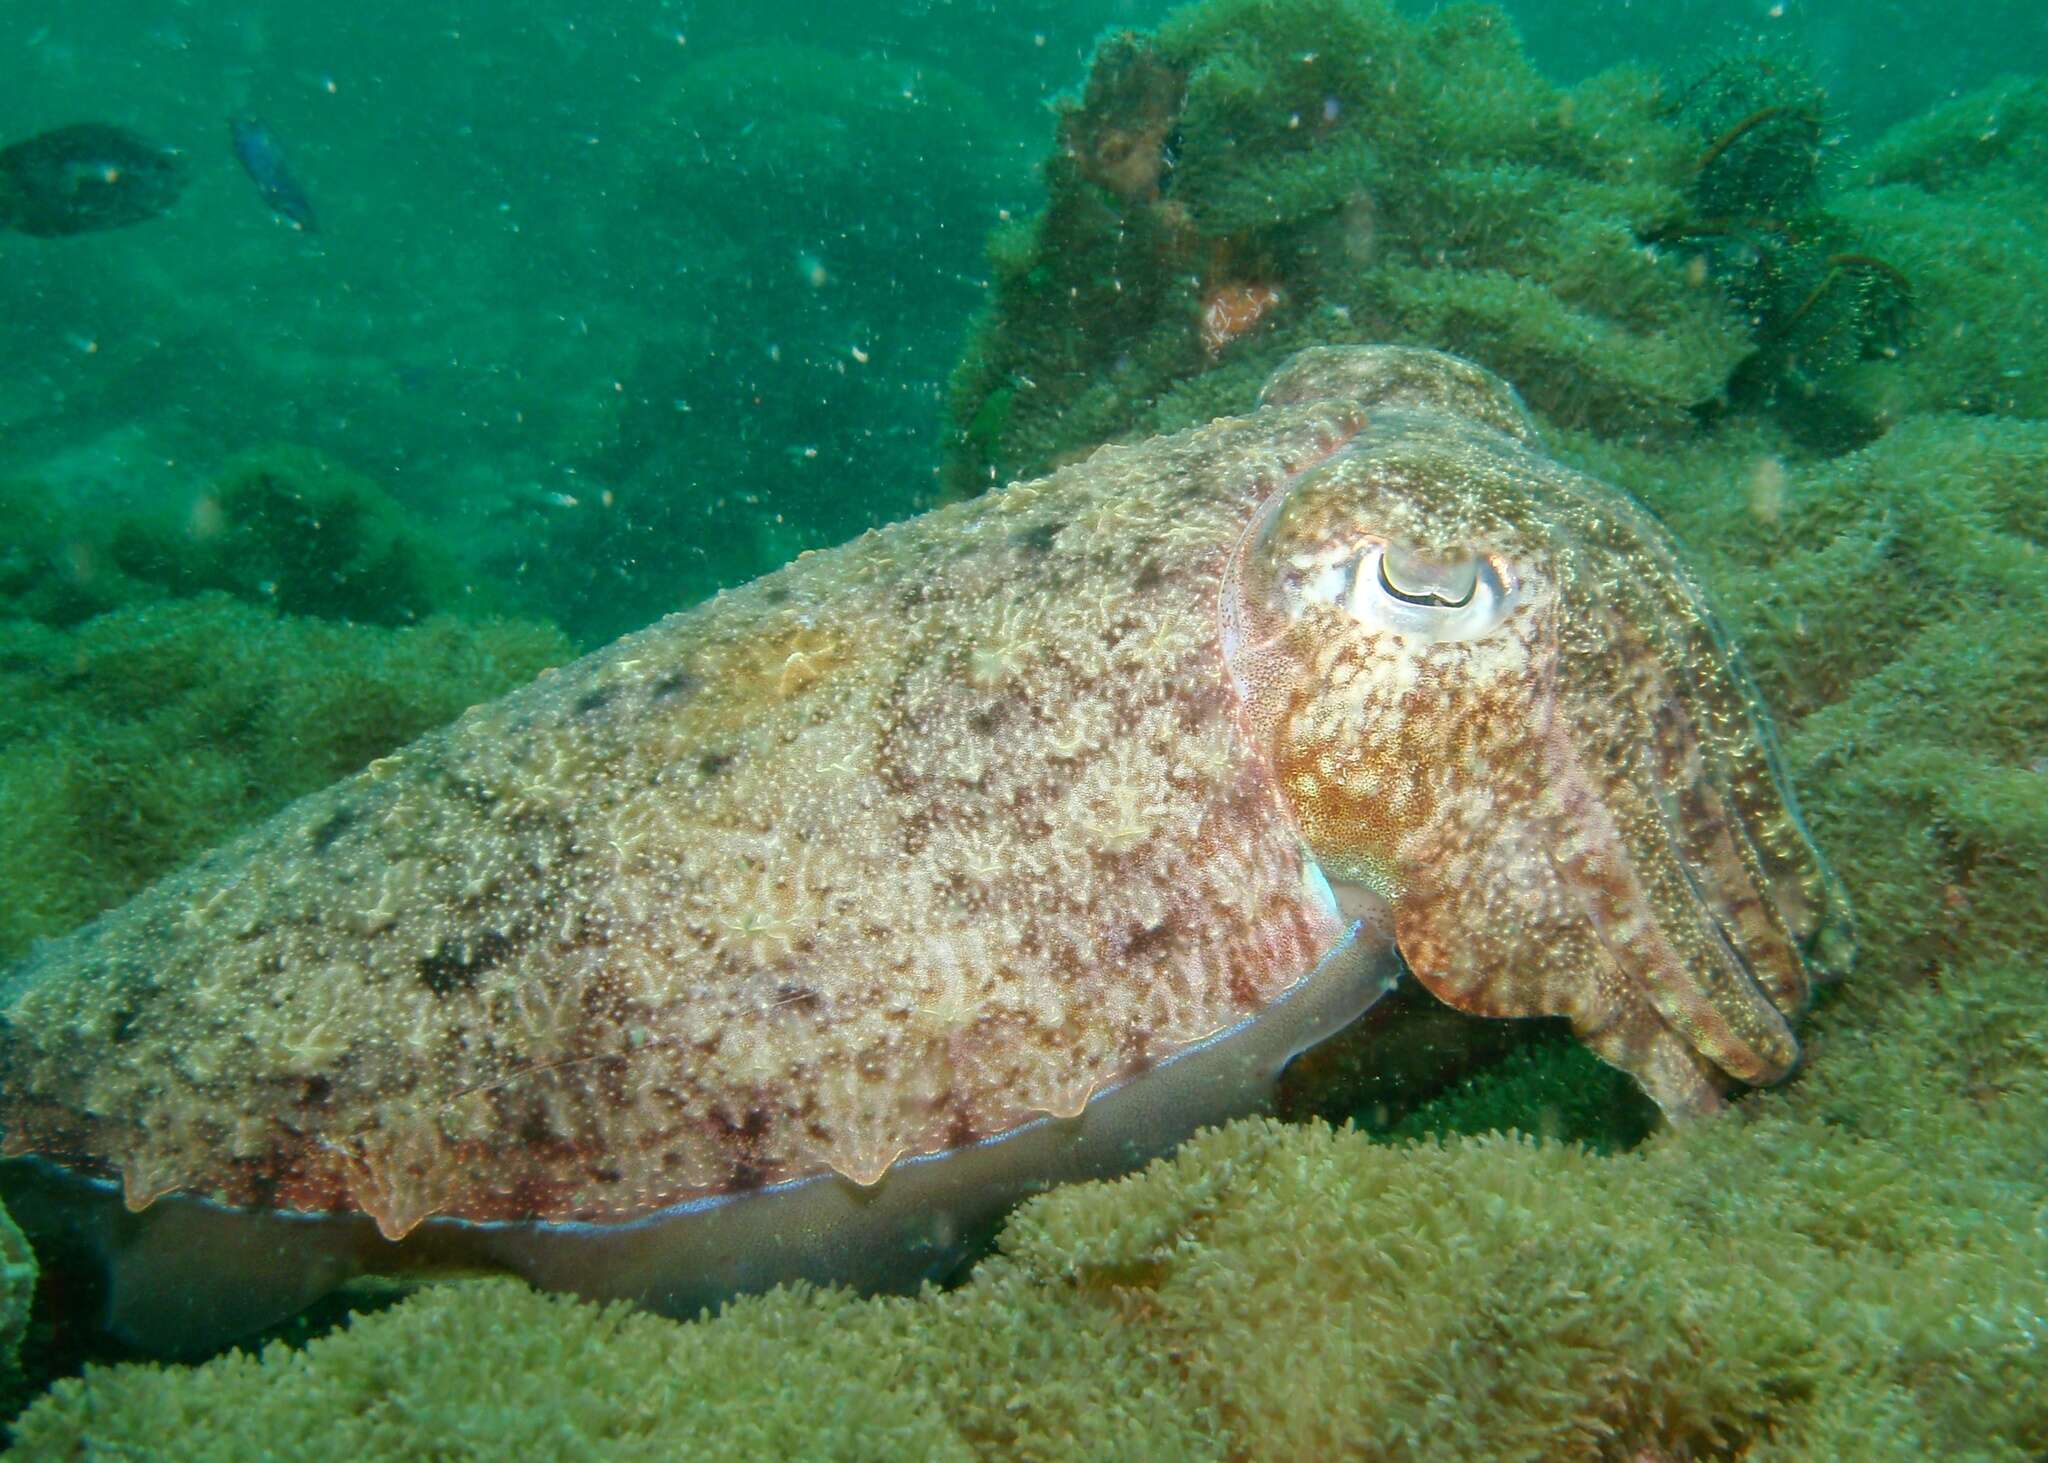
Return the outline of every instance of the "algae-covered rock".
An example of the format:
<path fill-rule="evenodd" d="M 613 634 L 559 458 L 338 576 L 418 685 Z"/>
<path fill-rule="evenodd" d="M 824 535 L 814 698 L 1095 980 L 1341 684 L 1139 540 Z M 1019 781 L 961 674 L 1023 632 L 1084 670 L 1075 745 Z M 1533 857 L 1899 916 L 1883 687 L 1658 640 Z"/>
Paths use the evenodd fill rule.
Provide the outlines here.
<path fill-rule="evenodd" d="M 1270 362 L 1301 344 L 1356 340 L 1424 343 L 1474 357 L 1518 383 L 1538 409 L 1566 420 L 1626 431 L 1668 427 L 1718 392 L 1749 344 L 1718 294 L 1642 246 L 1643 235 L 1684 218 L 1694 142 L 1661 118 L 1652 77 L 1614 73 L 1567 93 L 1535 74 L 1498 11 L 1458 5 L 1416 24 L 1377 0 L 1323 0 L 1279 7 L 1250 0 L 1211 0 L 1175 13 L 1154 36 L 1116 35 L 1098 49 L 1084 95 L 1066 104 L 1043 217 L 998 236 L 992 248 L 998 292 L 953 383 L 958 449 L 949 470 L 956 492 L 1043 468 L 1071 451 L 1126 432 L 1164 430 L 1249 402 Z"/>
<path fill-rule="evenodd" d="M 1765 438 L 1732 436 L 1690 458 L 1665 455 L 1646 478 L 1637 472 L 1649 459 L 1606 457 L 1607 470 L 1636 489 L 1707 563 L 1769 705 L 1788 721 L 1845 698 L 1857 684 L 1908 652 L 1919 632 L 1981 610 L 2004 612 L 2018 600 L 2041 597 L 2048 573 L 2040 548 L 2048 539 L 2048 423 L 1943 415 L 1913 417 L 1866 450 L 1805 465 Z M 1703 461 L 1717 475 L 1703 479 L 1697 469 Z"/>
<path fill-rule="evenodd" d="M 1743 321 L 1754 345 L 1727 383 L 1728 402 L 1739 410 L 1772 415 L 1814 444 L 1838 451 L 1873 438 L 1880 427 L 1837 392 L 1838 376 L 1862 360 L 1893 355 L 1905 346 L 1912 309 L 1911 280 L 1862 241 L 1857 228 L 1826 200 L 1827 156 L 1835 141 L 1828 97 L 1796 56 L 1758 52 L 1724 57 L 1687 82 L 1675 82 L 1667 116 L 1693 133 L 1698 148 L 1685 217 L 1646 236 L 1645 242 L 1689 260 L 1688 266 L 1713 281 Z"/>
<path fill-rule="evenodd" d="M 1861 168 L 1871 185 L 1910 184 L 1934 194 L 2001 192 L 2016 188 L 2024 192 L 2037 193 L 2048 176 L 2048 78 L 2008 76 L 1892 127 L 1865 155 Z"/>
<path fill-rule="evenodd" d="M 46 485 L 30 479 L 0 480 L 0 615 L 51 625 L 69 625 L 129 602 L 158 598 L 159 588 L 126 575 L 109 559 L 102 530 L 78 512 L 62 504 Z"/>
<path fill-rule="evenodd" d="M 2048 191 L 2023 208 L 2010 196 L 1986 199 L 1964 193 L 1935 195 L 1905 184 L 1843 195 L 1835 207 L 1912 284 L 1916 321 L 1908 349 L 1850 368 L 1846 388 L 1880 424 L 1893 425 L 1911 413 L 1947 410 L 2038 417 L 2048 413 L 2048 370 L 2044 370 L 2043 342 L 2048 340 L 2048 304 L 2034 282 L 2048 276 Z"/>
<path fill-rule="evenodd" d="M 15 958 L 35 937 L 55 935 L 128 897 L 148 881 L 261 817 L 569 657 L 569 645 L 550 627 L 513 621 L 466 622 L 443 616 L 405 630 L 289 617 L 217 594 L 131 606 L 64 630 L 20 620 L 0 622 L 8 653 L 0 663 L 0 837 L 0 960 Z"/>
<path fill-rule="evenodd" d="M 1339 341 L 1394 341 L 1456 351 L 1500 371 L 1551 423 L 1613 435 L 1677 438 L 1728 406 L 1782 417 L 1817 440 L 1853 444 L 1876 434 L 1865 413 L 1835 398 L 1835 377 L 1866 357 L 1898 348 L 1911 289 L 1822 195 L 1828 134 L 1822 93 L 1781 58 L 1738 58 L 1682 86 L 1645 70 L 1619 69 L 1564 90 L 1535 73 L 1499 11 L 1465 3 L 1410 22 L 1383 0 L 1206 0 L 1173 13 L 1155 34 L 1120 33 L 1098 47 L 1083 94 L 1064 103 L 1043 215 L 1000 232 L 990 245 L 997 289 L 954 379 L 949 490 L 962 494 L 1042 470 L 1107 439 L 1173 429 L 1248 405 L 1264 372 L 1295 347 Z"/>

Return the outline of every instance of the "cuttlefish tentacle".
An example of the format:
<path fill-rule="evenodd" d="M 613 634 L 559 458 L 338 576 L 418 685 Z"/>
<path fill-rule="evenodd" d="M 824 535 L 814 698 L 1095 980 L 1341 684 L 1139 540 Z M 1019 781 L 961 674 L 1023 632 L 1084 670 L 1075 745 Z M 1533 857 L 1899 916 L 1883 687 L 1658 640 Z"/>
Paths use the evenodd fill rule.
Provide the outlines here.
<path fill-rule="evenodd" d="M 1682 863 L 1683 852 L 1660 810 L 1635 798 L 1632 784 L 1608 781 L 1578 753 L 1580 727 L 1560 723 L 1554 659 L 1538 654 L 1537 686 L 1547 693 L 1531 700 L 1524 746 L 1504 740 L 1490 749 L 1503 765 L 1538 770 L 1535 795 L 1513 774 L 1444 797 L 1449 814 L 1407 847 L 1417 871 L 1397 903 L 1397 935 L 1410 967 L 1439 997 L 1462 1009 L 1490 1016 L 1564 1015 L 1596 1053 L 1634 1073 L 1667 1111 L 1697 1111 L 1716 1105 L 1717 1070 L 1750 1083 L 1775 1080 L 1791 1069 L 1799 1049 L 1783 1017 L 1753 982 Z M 1527 797 L 1528 812 L 1515 814 L 1512 804 Z"/>
<path fill-rule="evenodd" d="M 1597 482 L 1565 478 L 1580 499 L 1603 500 L 1594 537 L 1620 561 L 1655 566 L 1603 587 L 1607 614 L 1594 635 L 1615 664 L 1657 663 L 1669 667 L 1669 680 L 1644 679 L 1642 711 L 1656 723 L 1663 757 L 1641 772 L 1682 811 L 1686 842 L 1684 862 L 1727 907 L 1737 944 L 1751 953 L 1751 968 L 1780 1011 L 1803 1011 L 1810 994 L 1809 971 L 1823 980 L 1841 974 L 1853 953 L 1846 898 L 1806 835 L 1759 695 L 1737 660 L 1696 581 L 1659 525 L 1640 509 Z"/>
<path fill-rule="evenodd" d="M 1812 973 L 1832 974 L 1845 948 L 1846 907 L 1798 820 L 1757 697 L 1665 531 L 1622 492 L 1538 456 L 1526 412 L 1496 377 L 1427 352 L 1391 350 L 1308 353 L 1275 378 L 1266 400 L 1309 401 L 1324 393 L 1365 403 L 1368 426 L 1341 451 L 1282 487 L 1236 546 L 1223 579 L 1222 642 L 1252 742 L 1267 748 L 1309 847 L 1335 878 L 1365 885 L 1391 901 L 1398 945 L 1412 972 L 1448 1004 L 1489 1016 L 1563 1015 L 1595 1051 L 1632 1074 L 1673 1115 L 1713 1108 L 1730 1082 L 1766 1083 L 1784 1078 L 1800 1055 L 1789 1023 L 1807 1004 Z"/>

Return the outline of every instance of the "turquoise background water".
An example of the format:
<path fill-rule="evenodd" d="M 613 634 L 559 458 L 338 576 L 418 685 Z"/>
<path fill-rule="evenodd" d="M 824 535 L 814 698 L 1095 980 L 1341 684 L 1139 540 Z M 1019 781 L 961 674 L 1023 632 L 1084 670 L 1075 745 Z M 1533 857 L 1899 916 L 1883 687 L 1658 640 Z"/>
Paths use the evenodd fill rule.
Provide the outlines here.
<path fill-rule="evenodd" d="M 982 239 L 1003 214 L 1031 209 L 1051 130 L 1047 99 L 1078 86 L 1092 42 L 1106 28 L 1155 22 L 1161 3 L 914 3 L 874 6 L 372 4 L 327 9 L 278 3 L 17 5 L 0 14 L 0 140 L 87 118 L 118 122 L 188 154 L 193 182 L 172 216 L 140 229 L 50 242 L 0 236 L 0 478 L 31 477 L 48 501 L 102 513 L 199 499 L 224 459 L 278 441 L 312 447 L 371 475 L 511 608 L 557 621 L 586 645 L 929 500 L 945 379 L 988 283 Z M 1989 0 L 1960 5 L 1795 4 L 1512 5 L 1536 63 L 1564 83 L 1625 60 L 1685 70 L 1723 52 L 1768 48 L 1803 57 L 1830 89 L 1839 132 L 1861 137 L 2004 70 L 2048 66 L 2048 26 L 2026 7 Z M 224 122 L 239 113 L 268 122 L 321 215 L 317 236 L 279 226 L 229 156 Z"/>

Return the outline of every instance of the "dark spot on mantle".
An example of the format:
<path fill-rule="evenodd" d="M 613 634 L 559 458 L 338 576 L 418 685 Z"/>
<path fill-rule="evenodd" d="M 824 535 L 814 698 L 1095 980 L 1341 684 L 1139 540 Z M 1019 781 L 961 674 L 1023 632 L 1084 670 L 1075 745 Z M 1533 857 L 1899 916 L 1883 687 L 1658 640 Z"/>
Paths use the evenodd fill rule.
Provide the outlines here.
<path fill-rule="evenodd" d="M 356 820 L 356 810 L 344 804 L 312 831 L 310 838 L 312 851 L 323 854 Z"/>
<path fill-rule="evenodd" d="M 1148 560 L 1140 569 L 1133 582 L 1133 587 L 1140 592 L 1149 591 L 1157 588 L 1165 582 L 1164 572 L 1157 560 Z"/>
<path fill-rule="evenodd" d="M 583 715 L 600 709 L 613 700 L 616 694 L 616 688 L 607 686 L 593 689 L 579 696 L 573 704 L 573 709 L 576 714 Z"/>
<path fill-rule="evenodd" d="M 757 1189 L 765 1183 L 767 1173 L 757 1160 L 757 1151 L 761 1140 L 771 1128 L 771 1114 L 765 1108 L 751 1107 L 736 1121 L 728 1114 L 715 1112 L 711 1116 L 711 1123 L 734 1148 L 728 1186 L 737 1191 Z"/>
<path fill-rule="evenodd" d="M 697 771 L 703 779 L 710 780 L 720 776 L 736 759 L 736 754 L 729 752 L 709 752 L 698 758 Z"/>
<path fill-rule="evenodd" d="M 1173 921 L 1169 918 L 1154 926 L 1135 928 L 1124 940 L 1124 955 L 1126 959 L 1144 960 L 1172 949 L 1177 943 L 1177 933 Z"/>
<path fill-rule="evenodd" d="M 971 1146 L 984 1136 L 963 1108 L 955 1107 L 949 1119 L 944 1143 L 947 1150 L 956 1150 Z"/>
<path fill-rule="evenodd" d="M 1052 520 L 1018 532 L 1011 537 L 1011 542 L 1030 553 L 1041 554 L 1049 552 L 1055 539 L 1065 526 L 1064 522 Z"/>
<path fill-rule="evenodd" d="M 653 682 L 648 696 L 651 701 L 659 701 L 692 695 L 701 685 L 700 679 L 684 669 L 665 674 Z"/>
<path fill-rule="evenodd" d="M 416 961 L 419 982 L 437 996 L 445 997 L 457 991 L 473 991 L 478 976 L 502 963 L 516 949 L 512 939 L 494 932 L 486 932 L 473 938 L 444 938 L 433 953 Z"/>

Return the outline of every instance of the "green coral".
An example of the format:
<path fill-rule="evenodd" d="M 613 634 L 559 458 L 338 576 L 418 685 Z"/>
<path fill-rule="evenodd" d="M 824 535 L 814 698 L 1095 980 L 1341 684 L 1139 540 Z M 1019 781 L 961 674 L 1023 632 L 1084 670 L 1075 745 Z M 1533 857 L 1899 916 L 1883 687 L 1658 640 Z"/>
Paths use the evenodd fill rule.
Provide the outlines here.
<path fill-rule="evenodd" d="M 0 665 L 0 839 L 0 960 L 16 957 L 37 937 L 56 935 L 126 898 L 149 880 L 302 795 L 568 658 L 571 648 L 552 628 L 512 621 L 466 622 L 443 616 L 404 630 L 288 617 L 214 593 L 189 600 L 141 604 L 100 615 L 68 631 L 21 620 L 0 622 L 8 650 Z"/>
<path fill-rule="evenodd" d="M 1621 68 L 1563 90 L 1531 69 L 1507 20 L 1490 6 L 1452 5 L 1413 23 L 1381 0 L 1208 0 L 1173 13 L 1154 35 L 1116 34 L 1098 48 L 1083 95 L 1063 104 L 1060 151 L 1047 164 L 1049 203 L 1030 229 L 1007 230 L 990 246 L 997 291 L 953 380 L 949 488 L 960 495 L 1046 469 L 1116 436 L 1170 430 L 1250 402 L 1265 371 L 1300 344 L 1401 341 L 1451 350 L 1499 370 L 1554 425 L 1672 441 L 1729 407 L 1778 417 L 1818 446 L 1866 443 L 1884 424 L 1843 382 L 1864 360 L 1893 358 L 1906 346 L 1917 307 L 1913 279 L 1868 239 L 1863 212 L 1837 210 L 1825 192 L 1826 99 L 1795 63 L 1754 56 L 1722 62 L 1676 94 L 1651 72 Z"/>

